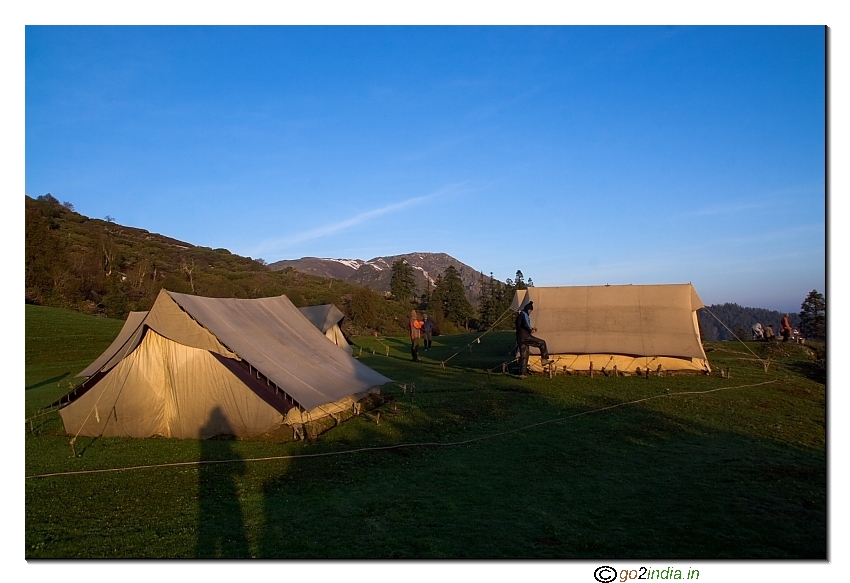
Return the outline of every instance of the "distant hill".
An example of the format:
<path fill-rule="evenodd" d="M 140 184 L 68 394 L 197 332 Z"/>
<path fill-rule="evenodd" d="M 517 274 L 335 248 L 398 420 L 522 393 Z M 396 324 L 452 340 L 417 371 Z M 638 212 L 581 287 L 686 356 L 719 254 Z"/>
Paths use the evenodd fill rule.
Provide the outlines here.
<path fill-rule="evenodd" d="M 459 272 L 469 299 L 474 302 L 481 296 L 480 279 L 484 274 L 445 253 L 418 252 L 399 255 L 376 257 L 369 260 L 353 259 L 338 259 L 306 257 L 300 259 L 278 261 L 267 265 L 271 270 L 280 270 L 290 267 L 304 273 L 325 277 L 329 277 L 369 287 L 374 290 L 386 293 L 390 291 L 391 275 L 391 265 L 400 258 L 413 267 L 419 294 L 424 293 L 429 285 L 432 290 L 437 276 L 442 275 L 449 266 L 454 266 Z"/>

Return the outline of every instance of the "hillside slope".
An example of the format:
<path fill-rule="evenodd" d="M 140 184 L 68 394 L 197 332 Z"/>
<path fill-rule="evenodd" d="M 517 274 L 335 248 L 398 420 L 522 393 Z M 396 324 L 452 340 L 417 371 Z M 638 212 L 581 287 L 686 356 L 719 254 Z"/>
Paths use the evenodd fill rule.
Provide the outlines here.
<path fill-rule="evenodd" d="M 352 283 L 301 273 L 293 269 L 273 271 L 257 260 L 233 254 L 227 250 L 201 247 L 141 229 L 123 226 L 109 220 L 92 219 L 73 211 L 72 205 L 62 204 L 49 194 L 37 198 L 25 197 L 25 298 L 27 304 L 67 308 L 87 314 L 97 314 L 122 319 L 131 311 L 149 310 L 161 289 L 210 297 L 256 298 L 286 294 L 297 307 L 330 303 L 337 305 L 348 316 L 345 326 L 346 333 L 351 334 L 375 331 L 397 331 L 408 307 L 387 301 L 379 294 Z"/>

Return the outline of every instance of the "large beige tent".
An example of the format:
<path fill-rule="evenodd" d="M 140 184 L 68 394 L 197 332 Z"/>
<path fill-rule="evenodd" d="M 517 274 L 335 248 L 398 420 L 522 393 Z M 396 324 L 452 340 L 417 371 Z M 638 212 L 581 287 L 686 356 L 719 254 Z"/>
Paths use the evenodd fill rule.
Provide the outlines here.
<path fill-rule="evenodd" d="M 181 438 L 206 438 L 220 434 L 247 436 L 269 432 L 284 424 L 297 425 L 349 409 L 359 400 L 391 380 L 363 364 L 331 343 L 285 296 L 257 299 L 204 298 L 162 290 L 150 311 L 131 313 L 118 337 L 106 351 L 79 375 L 88 377 L 79 387 L 64 397 L 60 411 L 67 432 L 75 435 L 145 437 L 156 435 Z"/>
<path fill-rule="evenodd" d="M 534 287 L 517 291 L 511 308 L 519 310 L 532 300 L 534 308 L 531 313 L 532 326 L 537 328 L 536 336 L 545 340 L 556 370 L 580 371 L 595 370 L 630 372 L 640 370 L 686 370 L 710 372 L 710 367 L 701 342 L 696 311 L 704 305 L 691 284 L 671 284 L 667 285 L 629 285 L 550 287 Z M 539 354 L 529 357 L 529 367 L 533 370 L 542 371 Z"/>
<path fill-rule="evenodd" d="M 354 354 L 348 339 L 343 333 L 340 327 L 345 316 L 334 304 L 325 304 L 323 305 L 303 307 L 299 309 L 304 316 L 332 342 L 344 350 L 349 354 Z"/>

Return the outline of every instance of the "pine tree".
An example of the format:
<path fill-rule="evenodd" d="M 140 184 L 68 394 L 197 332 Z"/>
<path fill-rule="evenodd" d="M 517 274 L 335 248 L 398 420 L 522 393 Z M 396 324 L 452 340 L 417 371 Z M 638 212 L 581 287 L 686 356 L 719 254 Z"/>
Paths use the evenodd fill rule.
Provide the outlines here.
<path fill-rule="evenodd" d="M 473 309 L 466 296 L 465 289 L 459 273 L 453 266 L 449 266 L 439 280 L 432 297 L 439 296 L 442 314 L 446 320 L 458 326 L 466 326 L 469 318 L 474 314 Z"/>
<path fill-rule="evenodd" d="M 442 329 L 445 322 L 445 318 L 443 306 L 443 299 L 442 295 L 443 287 L 443 282 L 442 275 L 437 275 L 434 288 L 430 295 L 429 304 L 429 316 L 432 318 L 437 329 Z"/>
<path fill-rule="evenodd" d="M 517 270 L 515 277 L 516 277 L 515 284 L 515 289 L 520 290 L 527 289 L 527 285 L 524 281 L 524 277 L 521 270 Z"/>
<path fill-rule="evenodd" d="M 479 284 L 480 294 L 478 310 L 479 308 L 479 314 L 480 328 L 485 329 L 489 328 L 493 321 L 492 316 L 491 296 L 489 288 L 489 283 L 485 282 L 483 273 L 479 273 Z"/>
<path fill-rule="evenodd" d="M 416 295 L 417 291 L 415 277 L 413 268 L 402 258 L 393 262 L 392 266 L 391 285 L 390 283 L 392 297 L 399 301 L 416 301 Z"/>
<path fill-rule="evenodd" d="M 826 334 L 825 305 L 825 297 L 816 290 L 812 290 L 807 296 L 801 305 L 800 319 L 801 333 L 806 337 L 818 339 L 825 339 Z"/>

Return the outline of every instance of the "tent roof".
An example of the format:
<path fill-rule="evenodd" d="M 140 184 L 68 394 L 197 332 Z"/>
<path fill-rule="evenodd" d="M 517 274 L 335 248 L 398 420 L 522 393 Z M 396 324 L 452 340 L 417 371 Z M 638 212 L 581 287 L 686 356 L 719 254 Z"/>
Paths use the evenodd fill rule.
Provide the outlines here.
<path fill-rule="evenodd" d="M 301 313 L 317 328 L 324 334 L 335 325 L 337 325 L 344 319 L 345 315 L 333 304 L 326 304 L 324 305 L 310 306 L 298 308 Z"/>
<path fill-rule="evenodd" d="M 107 365 L 112 358 L 121 352 L 121 358 L 132 349 L 122 353 L 121 349 L 130 343 L 133 349 L 138 342 L 132 343 L 129 341 L 135 336 L 140 334 L 140 329 L 145 318 L 149 312 L 130 312 L 127 319 L 118 335 L 108 348 L 92 363 L 85 369 L 75 376 L 80 377 L 88 377 L 93 375 Z"/>
<path fill-rule="evenodd" d="M 127 323 L 117 339 L 85 372 L 92 374 L 106 368 L 100 362 L 111 367 L 138 345 L 146 327 L 175 342 L 216 353 L 226 357 L 245 360 L 305 408 L 310 409 L 391 381 L 332 344 L 285 296 L 255 299 L 207 298 L 161 290 L 154 305 L 141 322 Z"/>
<path fill-rule="evenodd" d="M 518 291 L 514 299 L 515 309 L 520 309 L 532 300 L 535 308 L 531 313 L 532 325 L 539 328 L 535 335 L 546 340 L 550 354 L 617 354 L 663 356 L 706 359 L 702 346 L 694 312 L 704 305 L 691 284 L 670 284 L 666 285 L 626 285 L 604 286 L 536 287 Z"/>

